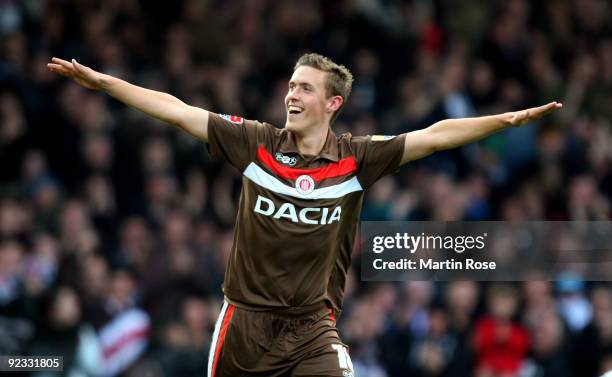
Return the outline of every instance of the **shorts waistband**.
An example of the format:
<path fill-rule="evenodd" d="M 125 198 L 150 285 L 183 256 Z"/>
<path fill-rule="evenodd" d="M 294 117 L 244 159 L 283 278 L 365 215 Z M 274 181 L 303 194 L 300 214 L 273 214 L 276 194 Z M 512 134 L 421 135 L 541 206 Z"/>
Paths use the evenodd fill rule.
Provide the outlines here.
<path fill-rule="evenodd" d="M 299 307 L 291 307 L 275 309 L 271 310 L 269 313 L 276 316 L 287 318 L 296 318 L 308 316 L 317 314 L 323 312 L 329 306 L 324 302 L 321 302 L 311 305 Z"/>
<path fill-rule="evenodd" d="M 269 314 L 275 316 L 285 318 L 298 318 L 317 314 L 329 309 L 329 305 L 324 301 L 309 305 L 305 306 L 293 307 L 263 308 L 252 309 L 243 305 L 236 304 L 226 298 L 224 299 L 231 304 L 238 308 L 243 310 Z"/>

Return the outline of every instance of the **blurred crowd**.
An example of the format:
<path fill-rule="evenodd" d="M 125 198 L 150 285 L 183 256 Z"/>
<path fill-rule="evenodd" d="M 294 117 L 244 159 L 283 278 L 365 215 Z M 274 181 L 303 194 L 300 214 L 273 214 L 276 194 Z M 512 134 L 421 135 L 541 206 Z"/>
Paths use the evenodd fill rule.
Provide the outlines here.
<path fill-rule="evenodd" d="M 231 247 L 241 175 L 227 164 L 209 158 L 205 144 L 105 97 L 47 72 L 46 64 L 52 56 L 69 58 L 140 85 L 170 93 L 195 106 L 284 126 L 283 100 L 294 62 L 303 52 L 318 52 L 350 67 L 356 78 L 351 98 L 333 127 L 336 134 L 396 134 L 422 128 L 442 119 L 500 113 L 557 100 L 564 103 L 563 110 L 534 124 L 506 131 L 475 144 L 437 154 L 403 167 L 400 173 L 380 180 L 367 195 L 361 218 L 371 220 L 609 220 L 612 212 L 612 5 L 608 0 L 479 1 L 475 0 L 346 0 L 252 1 L 189 0 L 153 2 L 134 0 L 1 0 L 0 11 L 0 355 L 63 355 L 66 376 L 203 376 L 211 334 L 220 305 L 224 267 Z M 612 368 L 612 290 L 608 284 L 587 282 L 577 275 L 556 282 L 536 281 L 507 284 L 463 282 L 361 283 L 357 266 L 350 273 L 345 308 L 338 325 L 359 377 L 431 376 L 452 377 L 594 377 Z"/>

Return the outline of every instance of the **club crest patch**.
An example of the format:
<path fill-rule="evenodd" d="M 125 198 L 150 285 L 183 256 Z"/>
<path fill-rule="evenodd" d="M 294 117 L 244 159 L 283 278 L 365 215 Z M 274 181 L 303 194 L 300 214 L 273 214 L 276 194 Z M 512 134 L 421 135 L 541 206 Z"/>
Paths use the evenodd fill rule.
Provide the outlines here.
<path fill-rule="evenodd" d="M 396 135 L 373 135 L 371 138 L 372 141 L 383 141 L 390 140 L 396 137 L 394 136 Z"/>
<path fill-rule="evenodd" d="M 312 193 L 314 190 L 315 183 L 312 177 L 311 177 L 307 175 L 302 175 L 297 178 L 295 183 L 295 187 L 299 193 L 306 195 Z"/>
<path fill-rule="evenodd" d="M 244 118 L 243 118 L 239 116 L 224 114 L 219 114 L 220 117 L 226 120 L 236 124 L 241 124 L 244 122 Z"/>

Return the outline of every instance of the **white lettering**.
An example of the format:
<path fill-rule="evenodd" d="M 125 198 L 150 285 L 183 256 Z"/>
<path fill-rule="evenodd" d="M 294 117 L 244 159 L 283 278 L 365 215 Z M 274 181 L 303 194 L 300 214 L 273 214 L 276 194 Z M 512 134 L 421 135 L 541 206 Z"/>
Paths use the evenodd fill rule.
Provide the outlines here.
<path fill-rule="evenodd" d="M 315 220 L 307 219 L 306 214 L 309 212 L 319 212 L 322 210 L 319 208 L 310 208 L 308 207 L 301 210 L 300 209 L 299 216 L 299 220 L 304 223 L 309 224 L 317 224 L 319 223 Z"/>
<path fill-rule="evenodd" d="M 273 204 L 272 200 L 266 198 L 258 195 L 257 200 L 254 211 L 263 215 L 268 216 L 272 215 L 275 209 L 274 202 Z M 261 205 L 263 203 L 267 204 L 267 208 L 266 210 L 262 210 Z"/>
<path fill-rule="evenodd" d="M 298 220 L 295 208 L 291 203 L 283 203 L 276 214 L 273 217 L 276 219 L 283 218 L 287 218 L 296 223 L 298 222 Z"/>
<path fill-rule="evenodd" d="M 381 236 L 375 236 L 373 239 L 373 252 L 379 254 L 377 253 L 381 253 L 384 249 L 384 247 L 380 246 L 384 239 L 385 238 Z"/>
<path fill-rule="evenodd" d="M 329 210 L 329 209 L 324 207 L 322 212 L 322 216 L 321 221 L 320 223 L 324 225 L 327 224 L 327 218 Z"/>
<path fill-rule="evenodd" d="M 335 207 L 333 212 L 329 220 L 328 224 L 330 224 L 334 221 L 340 221 L 341 209 L 340 205 L 339 207 Z"/>
<path fill-rule="evenodd" d="M 315 225 L 320 224 L 324 225 L 341 221 L 341 207 L 337 206 L 332 208 L 324 207 L 319 208 L 315 207 L 309 207 L 303 208 L 298 211 L 293 203 L 283 203 L 276 210 L 276 206 L 272 200 L 258 195 L 253 212 L 266 216 L 271 216 L 276 219 L 284 218 L 296 223 L 301 223 Z M 318 221 L 316 217 L 318 213 L 321 213 L 321 217 Z M 328 215 L 331 209 L 331 216 Z"/>
<path fill-rule="evenodd" d="M 466 269 L 475 270 L 495 270 L 496 268 L 496 262 L 476 261 L 474 259 L 468 258 L 466 261 Z"/>

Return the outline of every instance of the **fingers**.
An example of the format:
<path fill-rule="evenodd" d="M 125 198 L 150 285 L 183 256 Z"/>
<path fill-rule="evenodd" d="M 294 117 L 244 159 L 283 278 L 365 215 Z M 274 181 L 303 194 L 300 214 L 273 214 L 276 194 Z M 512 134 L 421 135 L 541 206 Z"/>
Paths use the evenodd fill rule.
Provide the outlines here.
<path fill-rule="evenodd" d="M 83 72 L 84 66 L 83 66 L 75 60 L 77 59 L 72 59 L 72 63 L 76 70 L 80 72 Z"/>
<path fill-rule="evenodd" d="M 70 61 L 69 61 L 55 57 L 52 58 L 52 63 L 48 63 L 47 66 L 51 71 L 62 75 L 71 78 L 75 79 L 79 77 L 84 78 L 87 76 L 86 67 L 77 62 L 74 58 Z"/>
<path fill-rule="evenodd" d="M 65 60 L 59 58 L 53 57 L 52 60 L 53 63 L 58 64 L 66 68 L 67 69 L 73 69 L 73 64 Z"/>
<path fill-rule="evenodd" d="M 85 66 L 82 65 L 75 60 L 77 59 L 72 59 L 70 62 L 59 58 L 53 57 L 52 60 L 53 63 L 48 63 L 48 67 L 52 68 L 56 68 L 61 67 L 66 70 L 71 71 L 82 73 L 84 72 Z"/>
<path fill-rule="evenodd" d="M 75 73 L 75 69 L 71 63 L 65 60 L 54 57 L 52 59 L 52 63 L 48 63 L 47 66 L 51 71 L 68 77 L 72 77 Z"/>
<path fill-rule="evenodd" d="M 94 71 L 90 68 L 77 62 L 76 59 L 72 59 L 72 64 L 77 74 L 78 75 L 83 78 L 89 80 L 93 80 L 94 78 L 95 71 Z"/>
<path fill-rule="evenodd" d="M 47 66 L 51 71 L 62 75 L 70 77 L 73 73 L 72 70 L 70 70 L 59 64 L 52 63 L 48 63 Z"/>
<path fill-rule="evenodd" d="M 562 108 L 562 104 L 558 102 L 554 101 L 547 104 L 537 107 L 527 109 L 513 113 L 515 117 L 511 120 L 511 124 L 515 126 L 519 126 L 529 122 L 540 118 L 555 110 Z"/>
<path fill-rule="evenodd" d="M 562 107 L 562 104 L 555 101 L 554 101 L 545 105 L 531 109 L 527 110 L 529 114 L 528 118 L 537 119 L 553 111 Z"/>
<path fill-rule="evenodd" d="M 62 66 L 58 64 L 52 63 L 48 63 L 47 66 L 48 67 L 55 70 L 62 70 L 64 69 L 63 66 Z"/>
<path fill-rule="evenodd" d="M 538 110 L 543 112 L 547 112 L 552 110 L 557 109 L 562 107 L 562 104 L 555 101 L 554 101 L 539 107 Z"/>

